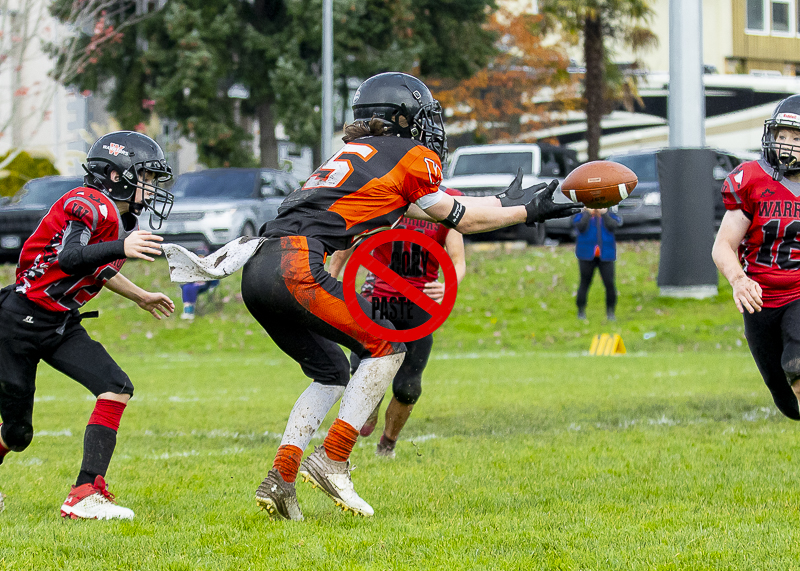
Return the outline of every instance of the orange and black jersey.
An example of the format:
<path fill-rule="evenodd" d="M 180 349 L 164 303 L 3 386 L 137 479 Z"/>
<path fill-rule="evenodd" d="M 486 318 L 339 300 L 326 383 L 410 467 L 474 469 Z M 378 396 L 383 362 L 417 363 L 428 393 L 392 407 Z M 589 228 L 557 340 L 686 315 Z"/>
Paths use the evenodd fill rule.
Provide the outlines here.
<path fill-rule="evenodd" d="M 441 162 L 437 155 L 419 142 L 410 139 L 390 136 L 373 137 L 362 137 L 346 145 L 313 173 L 302 188 L 289 195 L 280 206 L 278 216 L 261 227 L 260 235 L 268 237 L 302 236 L 319 240 L 324 246 L 327 253 L 350 248 L 357 238 L 392 226 L 404 215 L 409 205 L 426 195 L 437 191 L 442 178 Z"/>

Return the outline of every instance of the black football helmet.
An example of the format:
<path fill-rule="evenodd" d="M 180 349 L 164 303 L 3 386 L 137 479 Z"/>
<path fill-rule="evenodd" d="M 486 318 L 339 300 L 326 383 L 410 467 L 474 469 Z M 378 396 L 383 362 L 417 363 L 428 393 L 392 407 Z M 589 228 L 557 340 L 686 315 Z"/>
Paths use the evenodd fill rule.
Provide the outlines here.
<path fill-rule="evenodd" d="M 394 135 L 419 141 L 438 155 L 443 163 L 447 155 L 447 141 L 444 127 L 442 107 L 422 81 L 410 75 L 397 72 L 388 72 L 376 75 L 364 81 L 355 92 L 353 103 L 354 120 L 369 121 L 374 117 L 382 120 Z M 403 128 L 398 121 L 400 116 L 406 117 L 407 126 Z"/>
<path fill-rule="evenodd" d="M 795 174 L 800 173 L 800 163 L 794 155 L 794 153 L 800 154 L 800 146 L 776 141 L 778 132 L 782 128 L 790 128 L 800 131 L 800 95 L 793 95 L 779 102 L 771 118 L 765 121 L 762 139 L 762 151 L 764 158 L 774 169 L 773 178 L 778 181 L 786 174 Z"/>
<path fill-rule="evenodd" d="M 160 228 L 162 221 L 168 217 L 174 201 L 173 195 L 159 185 L 172 179 L 172 171 L 160 146 L 151 138 L 141 133 L 130 131 L 117 131 L 102 136 L 91 147 L 87 155 L 86 164 L 82 165 L 87 174 L 84 180 L 86 185 L 106 193 L 113 200 L 130 203 L 129 211 L 138 216 L 144 208 L 150 211 L 150 225 L 152 229 Z M 136 190 L 139 185 L 144 189 L 144 202 L 136 202 Z M 119 173 L 119 180 L 114 182 L 111 177 L 112 172 Z M 155 176 L 149 182 L 145 176 L 148 171 Z M 154 223 L 154 219 L 158 219 L 158 227 Z"/>

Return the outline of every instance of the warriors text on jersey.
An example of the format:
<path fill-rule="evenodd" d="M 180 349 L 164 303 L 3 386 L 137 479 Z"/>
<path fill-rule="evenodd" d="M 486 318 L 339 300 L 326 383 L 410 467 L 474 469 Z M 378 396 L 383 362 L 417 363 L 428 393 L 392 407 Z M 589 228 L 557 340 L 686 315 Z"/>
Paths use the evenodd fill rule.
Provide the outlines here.
<path fill-rule="evenodd" d="M 116 275 L 124 263 L 124 258 L 99 267 L 90 275 L 69 275 L 60 270 L 58 255 L 71 232 L 82 232 L 81 243 L 85 245 L 122 239 L 127 235 L 120 221 L 120 214 L 114 202 L 102 192 L 91 188 L 79 187 L 67 193 L 53 205 L 34 233 L 24 244 L 16 274 L 16 291 L 46 309 L 53 311 L 65 311 L 79 308 L 97 294 L 108 279 Z"/>
<path fill-rule="evenodd" d="M 729 210 L 740 209 L 752 222 L 739 248 L 740 260 L 747 275 L 762 287 L 763 307 L 779 307 L 800 298 L 800 218 L 800 185 L 785 178 L 778 182 L 772 179 L 773 168 L 763 160 L 743 163 L 728 175 L 723 185 L 722 191 L 725 207 Z"/>
<path fill-rule="evenodd" d="M 360 138 L 346 145 L 311 175 L 302 188 L 289 195 L 280 206 L 278 217 L 262 226 L 261 235 L 268 237 L 303 236 L 320 240 L 328 253 L 349 248 L 356 240 L 376 231 L 390 227 L 405 213 L 409 204 L 437 190 L 442 178 L 441 163 L 437 155 L 420 143 L 410 139 L 388 136 Z"/>
<path fill-rule="evenodd" d="M 419 290 L 423 290 L 424 284 L 438 279 L 440 263 L 436 258 L 417 244 L 406 242 L 391 242 L 378 247 L 371 255 L 383 265 L 387 266 Z M 424 221 L 403 217 L 395 228 L 417 231 L 422 233 L 444 246 L 449 229 L 438 223 Z M 367 277 L 361 292 L 364 296 L 375 297 L 389 297 L 401 295 L 394 288 L 379 277 L 371 273 Z M 463 195 L 460 191 L 452 189 L 446 189 L 447 193 L 454 196 Z"/>

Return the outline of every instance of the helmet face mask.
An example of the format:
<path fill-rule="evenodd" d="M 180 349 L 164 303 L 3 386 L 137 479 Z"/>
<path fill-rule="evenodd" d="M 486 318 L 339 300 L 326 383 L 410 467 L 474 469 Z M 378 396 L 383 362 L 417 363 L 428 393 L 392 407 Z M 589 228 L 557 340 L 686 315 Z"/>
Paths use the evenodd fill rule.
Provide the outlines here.
<path fill-rule="evenodd" d="M 800 132 L 800 95 L 794 95 L 779 102 L 771 118 L 765 121 L 762 139 L 762 151 L 764 158 L 774 169 L 773 178 L 779 181 L 785 174 L 800 174 L 800 144 L 793 144 L 788 141 L 778 141 L 778 133 L 783 129 L 790 129 Z"/>
<path fill-rule="evenodd" d="M 89 151 L 84 169 L 87 173 L 84 183 L 105 193 L 113 200 L 128 203 L 130 212 L 138 216 L 146 208 L 150 213 L 150 226 L 154 229 L 160 228 L 162 221 L 168 217 L 174 201 L 173 195 L 159 185 L 172 179 L 172 171 L 165 158 L 162 150 L 156 142 L 143 134 L 129 131 L 120 131 L 105 135 L 96 141 Z M 137 189 L 142 190 L 137 201 Z"/>
<path fill-rule="evenodd" d="M 376 75 L 363 82 L 354 95 L 353 107 L 354 119 L 368 122 L 374 118 L 380 119 L 394 135 L 419 141 L 438 155 L 442 161 L 446 160 L 447 152 L 447 144 L 442 107 L 422 81 L 410 75 L 396 72 L 389 72 Z"/>

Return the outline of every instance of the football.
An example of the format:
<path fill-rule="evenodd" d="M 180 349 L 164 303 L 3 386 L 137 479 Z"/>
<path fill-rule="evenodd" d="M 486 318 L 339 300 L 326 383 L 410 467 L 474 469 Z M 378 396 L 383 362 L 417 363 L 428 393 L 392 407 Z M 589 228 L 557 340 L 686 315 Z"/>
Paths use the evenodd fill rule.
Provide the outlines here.
<path fill-rule="evenodd" d="M 638 183 L 638 179 L 634 172 L 624 165 L 615 162 L 599 160 L 586 163 L 573 170 L 565 179 L 561 186 L 562 193 L 573 202 L 582 202 L 587 208 L 597 209 L 606 208 L 617 204 L 629 196 Z"/>

